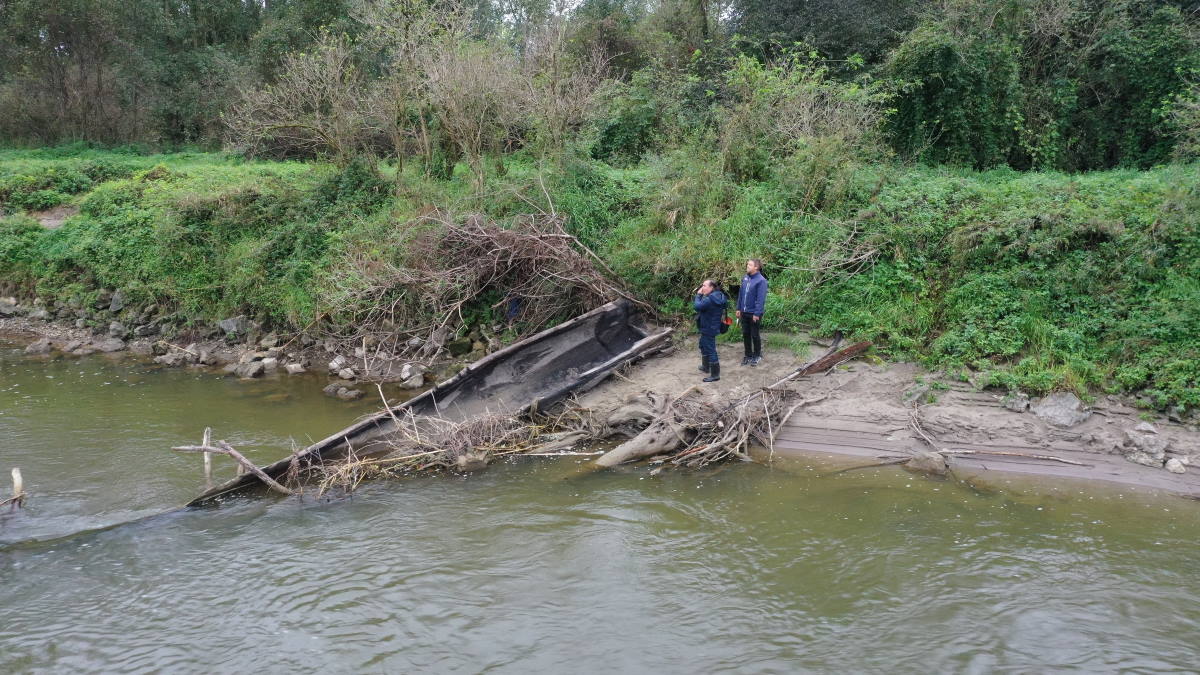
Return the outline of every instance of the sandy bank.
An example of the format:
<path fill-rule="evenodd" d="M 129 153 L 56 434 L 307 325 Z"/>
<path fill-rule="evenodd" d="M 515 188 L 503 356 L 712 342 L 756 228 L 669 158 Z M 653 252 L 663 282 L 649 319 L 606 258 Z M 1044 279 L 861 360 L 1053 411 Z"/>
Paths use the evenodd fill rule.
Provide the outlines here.
<path fill-rule="evenodd" d="M 1134 409 L 1116 397 L 1104 397 L 1073 410 L 1056 400 L 1028 399 L 949 380 L 910 364 L 874 364 L 860 360 L 844 365 L 824 375 L 804 378 L 788 385 L 810 402 L 798 410 L 778 433 L 774 448 L 759 448 L 755 458 L 821 458 L 834 460 L 843 467 L 875 465 L 933 450 L 943 453 L 954 476 L 965 479 L 994 471 L 1058 479 L 1105 481 L 1200 497 L 1200 430 Z M 673 354 L 646 359 L 578 400 L 601 417 L 647 390 L 666 395 L 679 393 L 701 380 L 694 336 L 684 337 Z M 732 400 L 778 381 L 806 360 L 786 348 L 768 348 L 761 367 L 740 367 L 741 345 L 719 345 L 723 366 L 721 382 L 708 385 Z M 813 357 L 825 348 L 813 345 Z"/>

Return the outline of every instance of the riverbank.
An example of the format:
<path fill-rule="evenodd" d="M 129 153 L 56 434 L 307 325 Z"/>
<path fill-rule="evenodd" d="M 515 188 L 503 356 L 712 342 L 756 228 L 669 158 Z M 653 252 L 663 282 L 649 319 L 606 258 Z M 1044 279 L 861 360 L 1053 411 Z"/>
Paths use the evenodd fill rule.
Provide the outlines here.
<path fill-rule="evenodd" d="M 0 294 L 87 307 L 119 292 L 138 307 L 155 307 L 175 326 L 211 326 L 241 316 L 279 334 L 309 332 L 348 341 L 404 332 L 403 339 L 429 340 L 438 325 L 472 349 L 472 330 L 507 322 L 509 311 L 563 310 L 553 318 L 560 321 L 596 305 L 567 297 L 580 286 L 563 281 L 519 308 L 503 301 L 531 267 L 526 257 L 475 284 L 481 256 L 466 236 L 446 244 L 445 230 L 483 221 L 509 232 L 550 212 L 549 242 L 570 234 L 591 251 L 582 258 L 672 319 L 687 319 L 685 291 L 706 276 L 736 283 L 746 257 L 763 257 L 771 282 L 770 327 L 871 340 L 881 355 L 1039 395 L 1060 390 L 1129 396 L 1142 408 L 1185 416 L 1200 405 L 1200 309 L 1197 165 L 1070 174 L 876 164 L 850 167 L 819 203 L 795 200 L 813 190 L 782 175 L 738 183 L 702 157 L 667 156 L 627 169 L 581 159 L 550 167 L 520 153 L 498 160 L 482 197 L 465 171 L 433 179 L 412 162 L 403 167 L 361 161 L 342 167 L 321 163 L 251 161 L 218 152 L 143 156 L 94 151 L 0 150 L 0 179 L 10 186 L 0 219 Z M 24 206 L 36 191 L 54 191 L 60 210 L 50 214 Z M 547 323 L 516 318 L 513 334 L 530 334 Z M 446 266 L 456 269 L 454 278 L 439 277 Z"/>
<path fill-rule="evenodd" d="M 842 471 L 898 464 L 916 458 L 921 471 L 982 483 L 989 476 L 1010 473 L 1067 481 L 1103 481 L 1200 498 L 1200 428 L 1158 415 L 1150 415 L 1116 396 L 1104 396 L 1087 404 L 1067 392 L 1032 398 L 986 390 L 910 364 L 858 361 L 844 364 L 827 373 L 801 378 L 786 385 L 805 401 L 778 431 L 773 447 L 757 447 L 752 457 L 766 464 L 779 459 L 820 460 L 824 469 Z M 695 337 L 689 337 L 669 356 L 652 357 L 638 363 L 622 376 L 580 396 L 577 403 L 602 419 L 623 416 L 623 410 L 646 396 L 670 398 L 699 381 L 696 371 Z M 731 401 L 777 381 L 826 349 L 816 342 L 808 355 L 783 347 L 768 348 L 760 367 L 739 366 L 741 345 L 721 344 L 722 380 L 709 386 Z M 931 453 L 941 457 L 945 464 L 931 462 Z"/>

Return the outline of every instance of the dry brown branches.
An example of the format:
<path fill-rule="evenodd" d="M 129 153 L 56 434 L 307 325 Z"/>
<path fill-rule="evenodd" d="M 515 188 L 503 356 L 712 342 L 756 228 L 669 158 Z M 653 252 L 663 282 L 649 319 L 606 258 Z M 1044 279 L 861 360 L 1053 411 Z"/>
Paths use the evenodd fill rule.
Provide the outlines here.
<path fill-rule="evenodd" d="M 406 225 L 405 260 L 396 261 L 379 252 L 383 247 L 360 251 L 332 279 L 341 292 L 330 300 L 347 325 L 357 326 L 355 334 L 339 336 L 358 347 L 366 337 L 372 346 L 391 341 L 391 353 L 422 351 L 421 355 L 432 359 L 449 337 L 467 323 L 466 309 L 490 292 L 500 299 L 493 308 L 503 307 L 528 332 L 538 331 L 552 321 L 590 309 L 619 296 L 633 299 L 619 284 L 597 269 L 595 257 L 564 229 L 562 219 L 548 214 L 518 217 L 508 228 L 477 214 L 460 219 L 441 211 L 434 211 Z"/>

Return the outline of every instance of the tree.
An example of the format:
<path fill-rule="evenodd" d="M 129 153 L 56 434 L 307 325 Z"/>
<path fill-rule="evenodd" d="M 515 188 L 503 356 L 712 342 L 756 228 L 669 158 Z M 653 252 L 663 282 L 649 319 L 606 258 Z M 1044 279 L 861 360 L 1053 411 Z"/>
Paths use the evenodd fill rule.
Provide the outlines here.
<path fill-rule="evenodd" d="M 226 119 L 233 145 L 243 151 L 258 154 L 266 152 L 280 156 L 329 156 L 339 163 L 346 163 L 362 147 L 367 129 L 368 114 L 365 104 L 366 83 L 361 69 L 355 64 L 352 44 L 346 36 L 325 33 L 320 36 L 312 51 L 289 54 L 283 58 L 278 82 L 265 88 L 245 87 Z"/>

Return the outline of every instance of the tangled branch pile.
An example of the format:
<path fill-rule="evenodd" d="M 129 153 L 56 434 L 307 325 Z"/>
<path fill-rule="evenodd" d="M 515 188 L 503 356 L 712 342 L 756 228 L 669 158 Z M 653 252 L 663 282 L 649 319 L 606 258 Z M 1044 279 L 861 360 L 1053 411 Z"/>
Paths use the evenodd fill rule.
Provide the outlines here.
<path fill-rule="evenodd" d="M 658 462 L 693 468 L 733 458 L 747 458 L 751 444 L 772 447 L 775 434 L 795 408 L 808 401 L 795 402 L 799 394 L 788 389 L 765 388 L 732 403 L 693 386 L 675 399 L 659 399 L 654 420 L 635 436 L 599 458 L 595 463 L 598 468 L 609 468 L 625 462 L 648 457 L 658 457 Z M 631 412 L 628 406 L 614 415 L 626 415 Z M 610 423 L 619 421 L 610 417 Z"/>
<path fill-rule="evenodd" d="M 520 417 L 502 414 L 489 414 L 461 422 L 452 422 L 438 418 L 392 417 L 398 426 L 383 451 L 374 451 L 368 456 L 361 456 L 351 451 L 344 460 L 325 464 L 319 470 L 319 492 L 323 493 L 335 488 L 351 492 L 364 480 L 376 478 L 396 478 L 422 471 L 447 471 L 469 472 L 481 469 L 498 457 L 517 454 L 538 455 L 550 454 L 597 436 L 592 421 L 577 408 L 564 408 L 555 416 L 530 416 Z"/>
<path fill-rule="evenodd" d="M 411 239 L 401 247 L 377 247 L 357 253 L 348 267 L 335 274 L 335 286 L 340 289 L 328 313 L 339 315 L 339 324 L 352 328 L 337 336 L 359 345 L 365 337 L 370 345 L 393 341 L 391 352 L 398 354 L 419 349 L 422 357 L 434 357 L 447 341 L 468 323 L 468 309 L 488 298 L 491 310 L 503 309 L 510 322 L 518 322 L 524 334 L 540 331 L 553 320 L 572 316 L 618 297 L 633 298 L 616 282 L 596 268 L 600 260 L 564 229 L 562 218 L 552 214 L 519 216 L 508 228 L 477 214 L 459 220 L 449 213 L 433 210 L 405 228 Z M 388 259 L 387 249 L 407 251 L 404 260 Z"/>

